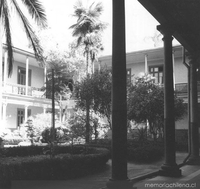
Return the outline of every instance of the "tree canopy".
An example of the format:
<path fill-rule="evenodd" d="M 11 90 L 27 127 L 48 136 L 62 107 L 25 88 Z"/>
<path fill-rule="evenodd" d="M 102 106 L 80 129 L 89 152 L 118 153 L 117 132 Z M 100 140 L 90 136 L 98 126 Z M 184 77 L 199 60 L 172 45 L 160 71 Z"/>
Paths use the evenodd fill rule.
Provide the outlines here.
<path fill-rule="evenodd" d="M 89 74 L 82 80 L 81 81 L 76 83 L 75 86 L 75 90 L 74 92 L 77 99 L 77 107 L 83 111 L 86 111 L 86 132 L 89 137 L 90 130 L 89 132 L 90 126 L 90 111 L 92 110 L 99 115 L 103 117 L 107 116 L 106 117 L 111 128 L 110 114 L 111 116 L 111 75 L 110 71 L 102 69 L 101 71 L 95 71 L 95 73 L 91 75 Z M 87 137 L 86 138 L 86 140 L 90 140 Z"/>
<path fill-rule="evenodd" d="M 92 3 L 88 8 L 84 7 L 82 1 L 78 1 L 75 5 L 74 8 L 74 12 L 73 16 L 77 17 L 77 22 L 70 27 L 70 29 L 73 29 L 72 34 L 72 36 L 77 37 L 77 47 L 82 46 L 84 46 L 84 50 L 83 55 L 86 56 L 86 67 L 87 73 L 88 73 L 92 72 L 90 71 L 91 67 L 89 65 L 89 60 L 93 64 L 95 60 L 97 57 L 98 52 L 103 49 L 102 41 L 101 36 L 101 32 L 106 28 L 106 24 L 100 21 L 99 18 L 103 11 L 103 7 L 102 3 Z"/>
<path fill-rule="evenodd" d="M 145 76 L 140 78 L 136 78 L 136 82 L 130 86 L 129 90 L 128 91 L 128 101 L 127 103 L 128 111 L 127 115 L 129 120 L 133 120 L 137 123 L 147 123 L 148 120 L 149 125 L 150 133 L 156 136 L 158 132 L 162 130 L 164 122 L 164 89 L 162 85 L 158 85 L 154 83 L 153 82 L 153 78 L 152 80 L 151 76 L 145 75 Z M 183 102 L 183 99 L 178 98 L 175 93 L 174 96 L 174 100 L 175 110 L 174 114 L 175 116 L 175 120 L 179 120 L 180 119 L 185 115 L 186 111 L 186 106 Z"/>

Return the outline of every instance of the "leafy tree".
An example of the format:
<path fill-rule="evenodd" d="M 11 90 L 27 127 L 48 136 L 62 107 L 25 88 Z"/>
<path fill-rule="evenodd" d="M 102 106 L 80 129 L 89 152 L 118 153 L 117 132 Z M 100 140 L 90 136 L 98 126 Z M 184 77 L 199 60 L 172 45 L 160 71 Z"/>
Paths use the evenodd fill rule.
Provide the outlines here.
<path fill-rule="evenodd" d="M 65 99 L 67 98 L 67 94 L 71 92 L 69 91 L 73 91 L 73 71 L 69 71 L 68 66 L 68 62 L 65 61 L 67 60 L 64 60 L 58 57 L 55 57 L 55 58 L 48 61 L 47 70 L 46 87 L 46 94 L 47 96 L 51 96 L 52 90 L 52 70 L 54 70 L 54 84 L 55 98 L 56 100 L 60 100 L 60 96 L 63 98 L 61 99 Z"/>
<path fill-rule="evenodd" d="M 86 116 L 85 112 L 78 110 L 75 114 L 68 122 L 69 123 L 70 137 L 73 144 L 73 139 L 84 138 L 85 140 L 86 132 L 86 126 L 85 128 L 86 120 Z M 90 131 L 89 135 L 91 139 L 93 135 L 95 139 L 96 140 L 97 140 L 99 135 L 99 131 L 100 127 L 99 118 L 96 114 L 92 113 L 91 112 L 90 119 Z"/>
<path fill-rule="evenodd" d="M 0 14 L 1 26 L 5 31 L 5 37 L 7 46 L 8 54 L 8 65 L 9 63 L 8 70 L 8 74 L 11 75 L 13 66 L 13 54 L 12 45 L 11 24 L 11 19 L 15 17 L 15 15 L 11 13 L 15 13 L 19 20 L 22 24 L 22 26 L 33 49 L 35 53 L 36 58 L 41 59 L 42 55 L 42 49 L 39 43 L 39 41 L 33 30 L 33 29 L 27 18 L 24 14 L 22 10 L 23 10 L 21 6 L 22 4 L 28 11 L 28 12 L 32 18 L 33 19 L 34 19 L 37 25 L 43 28 L 45 28 L 47 25 L 46 17 L 44 8 L 39 0 L 20 0 L 21 4 L 18 4 L 18 1 L 13 0 L 7 1 L 9 0 L 1 0 L 0 3 Z M 0 33 L 0 37 L 1 41 L 0 43 L 2 44 L 2 33 Z M 0 65 L 2 65 L 2 62 L 0 62 Z"/>
<path fill-rule="evenodd" d="M 79 81 L 84 77 L 86 76 L 85 65 L 85 61 L 83 55 L 83 53 L 84 49 L 80 47 L 78 48 L 76 47 L 77 45 L 75 41 L 69 44 L 70 53 L 69 51 L 68 56 L 70 58 L 68 58 L 71 63 L 74 73 L 74 81 Z"/>
<path fill-rule="evenodd" d="M 34 143 L 34 137 L 36 137 L 36 134 L 34 129 L 33 126 L 32 120 L 28 120 L 27 123 L 27 127 L 26 125 L 27 129 L 27 136 L 31 143 L 32 146 Z"/>
<path fill-rule="evenodd" d="M 129 88 L 128 93 L 128 101 L 127 105 L 128 109 L 128 119 L 131 120 L 135 121 L 137 123 L 149 123 L 149 130 L 151 134 L 153 134 L 155 141 L 157 137 L 157 134 L 161 134 L 163 129 L 164 119 L 164 91 L 163 86 L 157 85 L 152 82 L 152 80 L 151 76 L 146 75 L 140 78 L 136 78 L 136 83 Z M 182 99 L 178 98 L 175 93 L 174 97 L 175 111 L 175 120 L 178 120 L 182 118 L 186 112 L 186 107 Z"/>
<path fill-rule="evenodd" d="M 92 76 L 93 83 L 94 90 L 93 88 L 94 94 L 94 100 L 93 109 L 95 113 L 99 114 L 103 117 L 106 117 L 109 124 L 110 129 L 112 128 L 111 125 L 111 94 L 112 80 L 112 76 L 110 71 L 106 69 L 102 69 L 99 71 L 95 71 L 95 72 Z"/>
<path fill-rule="evenodd" d="M 52 139 L 51 134 L 51 116 L 53 116 L 49 113 L 44 114 L 42 113 L 43 114 L 38 114 L 34 116 L 29 117 L 29 118 L 26 124 L 25 122 L 22 127 L 20 129 L 20 134 L 23 135 L 24 135 L 24 130 L 26 133 L 26 135 L 33 145 L 33 142 L 38 142 L 40 141 L 49 143 Z M 55 138 L 56 142 L 61 142 L 69 140 L 68 137 L 69 130 L 68 127 L 67 123 L 60 123 L 56 117 L 55 127 L 55 131 L 54 132 L 56 133 Z"/>
<path fill-rule="evenodd" d="M 91 75 L 87 75 L 86 77 L 79 82 L 76 83 L 75 88 L 75 95 L 77 98 L 77 105 L 82 111 L 86 111 L 86 123 L 85 125 L 86 129 L 86 133 L 85 140 L 86 138 L 86 143 L 89 143 L 90 137 L 90 112 L 92 108 L 93 104 L 93 80 L 91 79 Z"/>
<path fill-rule="evenodd" d="M 77 111 L 73 117 L 68 121 L 70 129 L 70 137 L 73 145 L 74 138 L 75 139 L 82 138 L 85 138 L 86 129 L 85 126 L 85 114 L 83 112 L 79 111 Z"/>
<path fill-rule="evenodd" d="M 91 75 L 87 75 L 81 82 L 77 82 L 75 85 L 75 95 L 77 98 L 77 107 L 81 109 L 82 111 L 86 111 L 86 142 L 89 142 L 90 134 L 90 120 L 91 122 L 90 114 L 92 109 L 96 114 L 103 116 L 102 117 L 106 116 L 111 128 L 110 114 L 111 116 L 111 73 L 107 70 L 100 70 L 102 71 L 97 71 L 93 74 Z"/>
<path fill-rule="evenodd" d="M 58 54 L 55 52 L 50 52 L 47 61 L 47 76 L 45 85 L 43 88 L 43 90 L 47 91 L 45 93 L 48 98 L 52 98 L 52 82 L 53 84 L 52 78 L 52 74 L 54 74 L 54 98 L 58 103 L 60 106 L 60 116 L 61 120 L 63 120 L 62 118 L 65 112 L 65 107 L 63 110 L 62 101 L 63 100 L 67 100 L 71 98 L 73 89 L 73 78 L 74 72 L 72 66 L 72 65 L 69 59 L 63 55 L 62 56 Z M 53 71 L 54 73 L 51 72 Z"/>
<path fill-rule="evenodd" d="M 71 26 L 70 29 L 73 29 L 72 35 L 77 38 L 77 47 L 84 45 L 84 53 L 83 53 L 86 57 L 86 64 L 87 73 L 89 73 L 89 60 L 91 60 L 93 65 L 93 63 L 96 58 L 98 51 L 103 49 L 103 47 L 101 41 L 101 33 L 106 26 L 107 25 L 101 22 L 100 22 L 99 18 L 102 13 L 103 9 L 102 3 L 96 3 L 98 4 L 93 3 L 87 8 L 84 7 L 82 2 L 78 1 L 74 7 L 74 14 L 73 16 L 77 17 L 77 23 Z"/>

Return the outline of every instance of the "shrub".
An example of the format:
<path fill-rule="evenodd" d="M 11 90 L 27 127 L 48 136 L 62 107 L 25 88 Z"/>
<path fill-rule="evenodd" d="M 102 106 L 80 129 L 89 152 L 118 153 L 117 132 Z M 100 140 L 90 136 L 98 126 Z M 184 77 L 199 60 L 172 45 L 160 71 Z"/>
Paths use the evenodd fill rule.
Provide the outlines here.
<path fill-rule="evenodd" d="M 54 158 L 50 158 L 50 156 L 43 155 L 39 155 L 28 157 L 12 157 L 0 158 L 0 170 L 1 168 L 0 177 L 0 181 L 17 180 L 25 179 L 26 180 L 33 180 L 64 179 L 70 179 L 75 178 L 95 172 L 101 170 L 108 160 L 109 158 L 109 151 L 105 149 L 95 148 L 83 148 L 83 146 L 67 148 L 66 149 L 65 153 L 61 154 L 57 154 Z M 74 154 L 66 153 L 67 149 L 73 151 Z M 61 152 L 65 148 L 58 148 L 58 151 Z"/>
<path fill-rule="evenodd" d="M 128 161 L 141 162 L 145 163 L 149 162 L 156 161 L 162 158 L 164 154 L 164 146 L 163 142 L 156 141 L 158 142 L 153 141 L 149 141 L 145 140 L 146 141 L 141 142 L 137 140 L 128 140 L 127 143 L 127 157 Z M 98 139 L 100 140 L 90 142 L 89 146 L 98 147 L 103 147 L 109 149 L 111 154 L 111 140 L 109 139 Z"/>
<path fill-rule="evenodd" d="M 162 158 L 164 154 L 164 147 L 163 143 L 161 143 L 150 141 L 152 142 L 146 142 L 146 143 L 142 145 L 136 144 L 134 148 L 134 145 L 130 145 L 128 148 L 128 159 L 129 161 L 140 162 L 151 162 L 156 161 Z"/>
<path fill-rule="evenodd" d="M 47 153 L 44 153 L 48 151 L 50 147 L 48 146 L 19 146 L 19 147 L 1 148 L 0 151 L 1 156 L 6 157 L 17 157 L 34 156 L 46 154 Z M 81 145 L 75 145 L 73 146 L 56 146 L 55 149 L 55 154 L 67 153 L 72 154 L 89 154 L 93 153 L 94 149 L 95 148 L 90 148 L 89 146 Z"/>
<path fill-rule="evenodd" d="M 176 130 L 176 150 L 179 151 L 183 151 L 187 152 L 188 150 L 188 130 L 184 129 L 180 129 L 182 130 Z"/>
<path fill-rule="evenodd" d="M 68 130 L 60 127 L 56 128 L 54 130 L 55 141 L 59 143 L 60 142 L 64 142 L 69 140 L 68 134 Z M 47 128 L 43 130 L 41 134 L 42 136 L 41 142 L 46 143 L 50 143 L 52 140 L 52 128 Z"/>
<path fill-rule="evenodd" d="M 6 157 L 18 157 L 33 156 L 43 154 L 43 148 L 45 147 L 39 146 L 17 146 L 17 147 L 1 148 L 0 151 L 1 156 Z"/>

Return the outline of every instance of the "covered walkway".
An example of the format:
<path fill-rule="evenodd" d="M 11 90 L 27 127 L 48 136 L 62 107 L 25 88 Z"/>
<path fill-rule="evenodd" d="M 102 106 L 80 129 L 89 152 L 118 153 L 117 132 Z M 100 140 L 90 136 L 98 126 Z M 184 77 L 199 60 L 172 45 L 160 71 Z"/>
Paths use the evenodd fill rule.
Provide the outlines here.
<path fill-rule="evenodd" d="M 191 55 L 192 61 L 184 61 L 185 65 L 188 69 L 188 89 L 189 93 L 188 98 L 188 122 L 189 142 L 189 149 L 190 155 L 188 160 L 191 164 L 198 165 L 200 161 L 199 154 L 199 134 L 198 111 L 197 80 L 197 76 L 199 68 L 200 36 L 200 1 L 194 0 L 138 0 L 152 15 L 161 24 L 156 28 L 163 34 L 164 52 L 164 132 L 165 156 L 164 161 L 159 170 L 159 175 L 169 181 L 172 177 L 180 178 L 189 176 L 188 171 L 184 172 L 177 164 L 175 144 L 175 124 L 174 101 L 173 61 L 172 56 L 172 41 L 175 37 Z M 106 189 L 127 189 L 132 188 L 132 183 L 130 184 L 127 172 L 126 147 L 127 141 L 127 115 L 126 92 L 126 48 L 125 15 L 125 0 L 113 0 L 113 27 L 112 60 L 112 164 L 111 179 L 106 182 Z M 192 170 L 191 165 L 188 169 Z"/>
<path fill-rule="evenodd" d="M 200 0 L 137 0 L 159 21 L 160 25 L 156 28 L 163 34 L 164 50 L 164 86 L 165 90 L 164 127 L 165 151 L 165 157 L 163 163 L 159 168 L 160 174 L 152 179 L 144 179 L 134 184 L 134 187 L 143 189 L 147 187 L 143 184 L 150 182 L 184 183 L 197 183 L 193 188 L 200 188 L 199 141 L 198 111 L 197 86 L 197 71 L 200 65 L 197 61 L 199 56 L 200 48 Z M 113 41 L 112 64 L 112 145 L 112 157 L 111 172 L 103 177 L 98 177 L 93 180 L 73 181 L 70 186 L 68 181 L 56 181 L 46 182 L 44 186 L 40 187 L 45 181 L 38 182 L 37 189 L 44 189 L 48 184 L 48 189 L 53 188 L 64 189 L 100 189 L 99 181 L 103 178 L 104 187 L 108 189 L 128 189 L 133 188 L 133 183 L 128 178 L 132 179 L 132 175 L 128 175 L 128 167 L 126 154 L 127 140 L 127 116 L 126 93 L 126 67 L 125 12 L 125 0 L 113 0 Z M 172 41 L 174 37 L 185 47 L 187 51 L 194 55 L 195 60 L 191 62 L 185 62 L 188 68 L 189 100 L 189 114 L 188 112 L 189 119 L 190 147 L 190 155 L 189 160 L 191 165 L 186 165 L 180 168 L 177 163 L 175 144 L 175 130 L 174 107 L 174 94 L 173 71 L 172 48 Z M 27 187 L 32 189 L 34 184 L 29 182 Z M 133 174 L 137 173 L 136 166 L 132 168 Z M 162 188 L 154 186 L 148 188 Z M 14 189 L 22 188 L 21 186 Z"/>

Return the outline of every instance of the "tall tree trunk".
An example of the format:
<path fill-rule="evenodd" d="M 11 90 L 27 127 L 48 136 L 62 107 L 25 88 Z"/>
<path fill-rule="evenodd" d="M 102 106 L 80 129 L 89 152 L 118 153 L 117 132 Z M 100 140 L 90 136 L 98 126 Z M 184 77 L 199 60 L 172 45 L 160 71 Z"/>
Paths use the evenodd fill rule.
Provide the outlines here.
<path fill-rule="evenodd" d="M 86 49 L 86 73 L 89 74 L 90 73 L 89 68 L 89 50 L 87 46 Z"/>
<path fill-rule="evenodd" d="M 90 122 L 89 124 L 90 118 L 90 107 L 88 103 L 86 103 L 86 143 L 89 143 L 90 139 Z"/>

